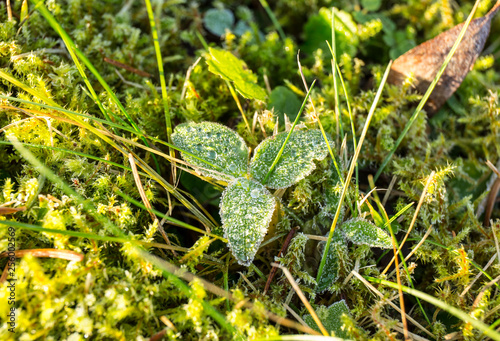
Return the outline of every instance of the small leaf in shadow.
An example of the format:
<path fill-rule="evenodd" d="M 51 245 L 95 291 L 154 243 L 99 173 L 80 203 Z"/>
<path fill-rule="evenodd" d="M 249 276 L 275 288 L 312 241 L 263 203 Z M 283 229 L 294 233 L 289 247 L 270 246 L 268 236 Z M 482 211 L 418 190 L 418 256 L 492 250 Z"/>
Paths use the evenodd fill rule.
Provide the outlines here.
<path fill-rule="evenodd" d="M 472 20 L 459 46 L 429 98 L 424 108 L 431 115 L 436 113 L 439 109 L 457 89 L 473 66 L 475 61 L 482 51 L 486 40 L 490 32 L 491 20 L 500 8 L 499 0 L 486 16 Z M 462 23 L 415 47 L 395 60 L 392 66 L 388 81 L 392 84 L 401 85 L 411 72 L 414 77 L 414 83 L 418 91 L 423 95 L 435 77 L 459 35 L 464 24 Z"/>

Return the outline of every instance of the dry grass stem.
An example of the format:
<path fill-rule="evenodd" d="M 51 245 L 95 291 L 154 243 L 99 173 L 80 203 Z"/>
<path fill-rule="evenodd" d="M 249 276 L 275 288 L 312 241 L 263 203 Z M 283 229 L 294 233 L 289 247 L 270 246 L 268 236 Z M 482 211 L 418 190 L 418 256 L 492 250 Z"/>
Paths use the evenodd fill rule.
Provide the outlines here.
<path fill-rule="evenodd" d="M 291 274 L 288 269 L 276 263 L 270 264 L 274 267 L 277 267 L 281 269 L 285 275 L 302 302 L 306 308 L 321 331 L 323 335 L 328 336 L 330 335 L 323 325 L 321 321 L 317 315 L 307 299 L 298 285 Z"/>

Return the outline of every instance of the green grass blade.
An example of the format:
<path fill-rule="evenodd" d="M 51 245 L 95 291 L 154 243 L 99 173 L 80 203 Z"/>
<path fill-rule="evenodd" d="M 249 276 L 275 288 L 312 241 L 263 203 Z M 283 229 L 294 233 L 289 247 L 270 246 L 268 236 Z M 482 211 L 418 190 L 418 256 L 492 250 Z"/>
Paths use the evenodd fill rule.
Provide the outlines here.
<path fill-rule="evenodd" d="M 315 84 L 316 80 L 314 80 L 309 89 L 294 122 L 284 142 L 270 168 L 263 181 L 264 185 L 279 161 L 287 143 L 304 109 L 311 92 Z"/>
<path fill-rule="evenodd" d="M 268 15 L 279 34 L 283 42 L 285 41 L 286 37 L 286 36 L 279 22 L 270 7 L 266 0 L 259 0 L 260 3 Z"/>
<path fill-rule="evenodd" d="M 340 129 L 340 137 L 343 139 L 344 133 L 339 106 L 339 96 L 337 82 L 337 70 L 338 66 L 336 60 L 336 56 L 337 52 L 336 48 L 335 25 L 335 9 L 336 8 L 332 7 L 332 21 L 331 25 L 332 29 L 332 40 L 330 48 L 331 53 L 333 58 L 332 61 L 332 73 L 334 89 L 335 97 L 335 111 L 337 122 L 337 135 Z M 346 94 L 346 99 L 348 103 L 347 92 Z M 340 73 L 338 77 L 343 77 Z M 339 142 L 337 138 L 337 145 Z"/>
<path fill-rule="evenodd" d="M 163 65 L 163 60 L 160 48 L 159 35 L 156 26 L 155 18 L 150 0 L 145 0 L 146 7 L 150 23 L 152 37 L 153 39 L 155 52 L 157 60 L 158 69 L 160 80 L 164 112 L 166 122 L 167 138 L 168 143 L 172 143 L 171 137 L 172 133 L 172 126 L 170 114 L 170 110 L 168 100 L 167 86 L 166 83 Z M 175 158 L 175 153 L 173 149 L 169 149 L 169 155 Z"/>
<path fill-rule="evenodd" d="M 66 33 L 55 19 L 50 13 L 44 6 L 42 2 L 38 0 L 30 0 L 40 12 L 46 19 L 50 25 L 61 37 L 65 43 L 68 49 L 68 51 L 76 66 L 90 93 L 92 99 L 96 103 L 106 119 L 110 120 L 108 112 L 104 107 L 98 97 L 88 79 L 83 68 L 75 54 L 74 49 L 73 51 L 74 44 Z M 111 114 L 116 120 L 118 118 L 111 113 Z"/>
<path fill-rule="evenodd" d="M 23 146 L 26 147 L 44 149 L 62 152 L 79 156 L 105 163 L 115 167 L 120 168 L 124 170 L 131 171 L 129 167 L 116 163 L 112 161 L 106 160 L 93 155 L 80 152 L 68 149 L 49 146 L 41 145 L 26 143 L 22 143 Z M 0 141 L 0 145 L 12 145 L 12 142 Z M 146 175 L 148 174 L 140 172 L 141 175 Z"/>
<path fill-rule="evenodd" d="M 404 286 L 403 285 L 399 286 L 395 283 L 388 281 L 372 277 L 364 276 L 367 280 L 376 283 L 384 285 L 396 289 L 401 288 L 403 292 L 412 295 L 432 304 L 437 307 L 460 319 L 465 322 L 469 323 L 474 327 L 481 331 L 487 336 L 495 340 L 500 341 L 500 334 L 495 331 L 490 329 L 487 325 L 480 321 L 472 317 L 468 314 L 459 309 L 448 304 L 426 293 Z"/>
<path fill-rule="evenodd" d="M 326 260 L 332 240 L 334 231 L 338 220 L 343 202 L 347 193 L 348 187 L 350 183 L 354 170 L 358 158 L 368 129 L 376 107 L 381 96 L 382 91 L 388 76 L 392 62 L 390 62 L 385 72 L 385 73 L 367 117 L 366 122 L 361 135 L 359 142 L 349 169 L 348 174 L 343 187 L 336 212 L 330 230 L 327 242 L 325 247 L 323 253 L 316 280 L 318 282 L 322 275 Z"/>
<path fill-rule="evenodd" d="M 349 115 L 353 139 L 353 146 L 355 150 L 357 147 L 356 133 L 353 116 L 347 91 L 344 80 L 336 59 L 336 51 L 333 50 L 328 41 L 326 41 L 328 45 L 330 51 L 332 55 L 334 65 L 337 73 L 338 73 L 346 100 L 347 107 Z M 356 167 L 355 171 L 356 177 L 356 198 L 360 197 L 359 196 L 359 167 L 356 161 Z M 341 133 L 343 134 L 343 129 Z"/>
<path fill-rule="evenodd" d="M 60 108 L 59 107 L 59 105 L 54 101 L 43 94 L 35 90 L 21 82 L 9 74 L 5 72 L 0 69 L 0 77 L 33 96 L 38 98 L 42 100 L 46 103 L 54 107 Z"/>
<path fill-rule="evenodd" d="M 458 37 L 453 46 L 431 84 L 429 86 L 423 97 L 412 115 L 403 130 L 393 147 L 382 163 L 375 176 L 374 177 L 374 181 L 376 181 L 391 159 L 396 150 L 408 132 L 410 128 L 416 119 L 418 115 L 423 108 L 431 94 L 441 77 L 447 66 L 451 60 L 457 49 L 471 21 L 478 6 L 480 1 L 477 0 L 463 27 Z"/>

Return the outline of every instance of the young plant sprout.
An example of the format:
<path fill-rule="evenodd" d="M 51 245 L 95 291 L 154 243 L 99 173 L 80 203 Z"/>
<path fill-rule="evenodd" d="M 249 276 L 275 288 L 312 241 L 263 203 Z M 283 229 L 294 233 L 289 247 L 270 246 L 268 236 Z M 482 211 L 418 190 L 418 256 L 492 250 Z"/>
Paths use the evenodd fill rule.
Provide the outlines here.
<path fill-rule="evenodd" d="M 183 124 L 176 126 L 172 138 L 175 145 L 207 161 L 216 167 L 211 166 L 182 152 L 182 157 L 194 167 L 201 175 L 224 181 L 228 183 L 220 204 L 220 212 L 223 224 L 224 237 L 228 239 L 228 245 L 237 261 L 242 265 L 249 266 L 252 262 L 266 233 L 279 199 L 272 196 L 268 189 L 282 189 L 291 186 L 309 175 L 315 168 L 314 160 L 322 160 L 328 155 L 328 148 L 320 130 L 293 131 L 284 148 L 280 159 L 265 182 L 266 177 L 288 134 L 284 132 L 264 140 L 255 150 L 253 157 L 249 163 L 249 150 L 244 141 L 236 132 L 220 124 L 208 122 Z"/>

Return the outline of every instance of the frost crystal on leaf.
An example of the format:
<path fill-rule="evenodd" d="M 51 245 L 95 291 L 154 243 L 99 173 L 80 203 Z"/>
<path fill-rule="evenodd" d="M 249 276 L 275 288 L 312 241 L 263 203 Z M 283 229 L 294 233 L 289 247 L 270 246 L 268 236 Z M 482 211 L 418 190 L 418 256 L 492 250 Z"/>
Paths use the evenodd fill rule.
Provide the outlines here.
<path fill-rule="evenodd" d="M 220 213 L 222 220 L 224 232 L 224 237 L 228 239 L 228 245 L 234 256 L 240 264 L 247 266 L 251 264 L 258 249 L 267 231 L 268 226 L 272 218 L 276 204 L 275 198 L 260 184 L 254 181 L 243 178 L 240 178 L 229 184 L 222 196 L 220 207 Z"/>
<path fill-rule="evenodd" d="M 349 336 L 342 328 L 344 324 L 341 318 L 343 314 L 350 316 L 350 311 L 347 305 L 344 300 L 342 300 L 332 304 L 328 307 L 324 306 L 320 306 L 315 310 L 318 316 L 326 330 L 330 332 L 334 332 L 336 337 L 344 338 L 345 339 L 349 339 Z M 311 315 L 305 315 L 303 319 L 307 324 L 308 326 L 317 331 L 320 332 L 319 328 L 313 319 Z"/>
<path fill-rule="evenodd" d="M 180 148 L 218 167 L 214 167 L 185 153 L 181 153 L 183 159 L 197 168 L 202 175 L 229 182 L 236 178 L 245 176 L 248 171 L 248 165 L 249 151 L 243 139 L 234 131 L 220 124 L 209 122 L 204 122 L 200 123 L 193 123 L 181 124 L 176 127 L 172 136 L 173 143 Z"/>
<path fill-rule="evenodd" d="M 347 238 L 356 244 L 363 244 L 371 246 L 369 247 L 388 248 L 392 248 L 392 241 L 390 236 L 384 231 L 380 228 L 373 224 L 363 219 L 359 218 L 355 218 L 345 222 L 341 227 L 342 231 Z"/>
<path fill-rule="evenodd" d="M 301 180 L 311 173 L 315 168 L 314 160 L 322 160 L 328 155 L 328 147 L 325 142 L 323 136 L 319 130 L 307 130 L 305 131 L 294 131 L 291 135 L 287 143 L 279 161 L 264 185 L 270 188 L 277 189 L 289 187 Z M 260 182 L 263 182 L 286 138 L 288 133 L 284 132 L 265 140 L 257 146 L 251 162 L 250 169 L 252 177 Z"/>

